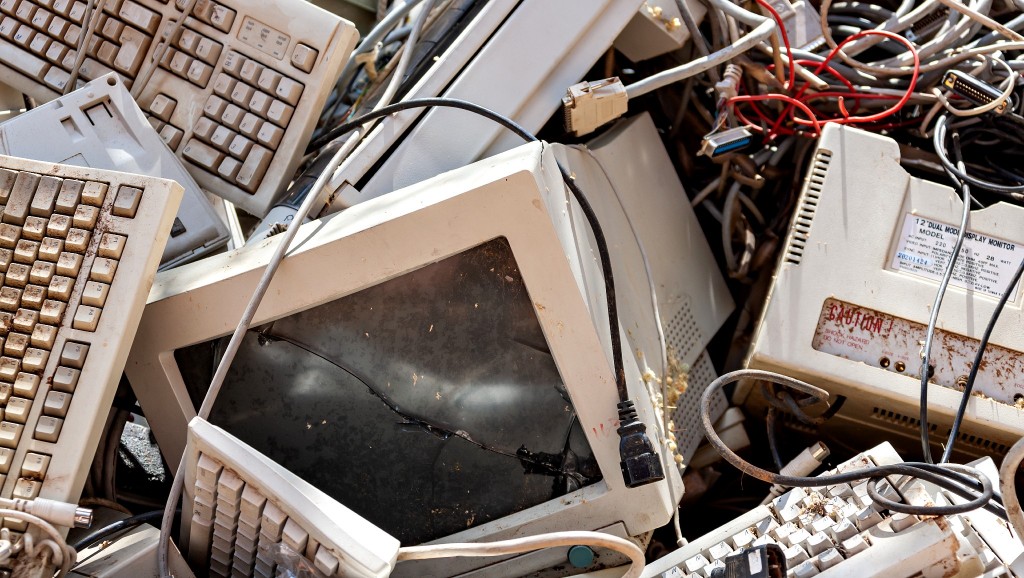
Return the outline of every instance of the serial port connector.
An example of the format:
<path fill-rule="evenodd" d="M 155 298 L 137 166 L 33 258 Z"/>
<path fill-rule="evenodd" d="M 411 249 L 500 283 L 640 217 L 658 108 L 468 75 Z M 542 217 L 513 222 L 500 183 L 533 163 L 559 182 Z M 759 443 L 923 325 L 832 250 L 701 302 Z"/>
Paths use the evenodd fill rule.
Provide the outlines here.
<path fill-rule="evenodd" d="M 997 114 L 1003 114 L 1009 106 L 1009 99 L 1003 97 L 1003 92 L 994 86 L 960 70 L 949 70 L 944 74 L 942 85 L 976 106 L 984 106 L 996 101 L 1002 101 L 992 110 Z"/>

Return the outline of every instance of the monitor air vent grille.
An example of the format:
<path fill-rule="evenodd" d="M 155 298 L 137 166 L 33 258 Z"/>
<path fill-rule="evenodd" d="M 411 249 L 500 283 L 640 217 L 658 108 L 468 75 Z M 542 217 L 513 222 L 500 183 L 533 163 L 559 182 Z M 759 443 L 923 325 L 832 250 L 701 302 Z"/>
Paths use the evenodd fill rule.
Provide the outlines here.
<path fill-rule="evenodd" d="M 805 189 L 801 199 L 800 205 L 794 219 L 785 256 L 785 262 L 797 265 L 801 262 L 810 234 L 812 223 L 819 203 L 825 180 L 832 156 L 832 152 L 820 148 L 816 153 L 814 161 L 805 183 Z"/>

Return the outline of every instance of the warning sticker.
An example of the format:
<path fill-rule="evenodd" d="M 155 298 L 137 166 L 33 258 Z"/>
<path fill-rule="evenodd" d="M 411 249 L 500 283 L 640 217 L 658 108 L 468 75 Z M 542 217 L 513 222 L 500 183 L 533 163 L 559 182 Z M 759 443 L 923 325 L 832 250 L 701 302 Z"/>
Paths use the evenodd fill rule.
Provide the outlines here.
<path fill-rule="evenodd" d="M 1024 245 L 968 231 L 965 236 L 951 279 L 950 285 L 998 297 L 1006 290 L 1018 264 L 1024 256 Z M 892 268 L 941 282 L 959 232 L 959 227 L 924 218 L 908 213 L 905 218 L 899 242 L 891 263 Z"/>

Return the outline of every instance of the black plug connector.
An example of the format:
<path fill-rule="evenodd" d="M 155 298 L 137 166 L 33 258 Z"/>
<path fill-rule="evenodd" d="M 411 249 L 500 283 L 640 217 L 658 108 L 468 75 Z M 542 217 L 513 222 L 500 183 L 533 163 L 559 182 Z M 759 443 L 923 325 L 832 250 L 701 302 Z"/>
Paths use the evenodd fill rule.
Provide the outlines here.
<path fill-rule="evenodd" d="M 632 488 L 663 480 L 665 476 L 660 457 L 647 435 L 646 427 L 638 418 L 637 412 L 631 399 L 618 403 L 619 425 L 617 432 L 620 437 L 620 464 L 624 481 L 627 487 Z"/>
<path fill-rule="evenodd" d="M 745 549 L 724 559 L 724 567 L 715 568 L 711 573 L 711 578 L 784 578 L 787 574 L 787 565 L 783 549 L 775 544 L 768 544 Z"/>

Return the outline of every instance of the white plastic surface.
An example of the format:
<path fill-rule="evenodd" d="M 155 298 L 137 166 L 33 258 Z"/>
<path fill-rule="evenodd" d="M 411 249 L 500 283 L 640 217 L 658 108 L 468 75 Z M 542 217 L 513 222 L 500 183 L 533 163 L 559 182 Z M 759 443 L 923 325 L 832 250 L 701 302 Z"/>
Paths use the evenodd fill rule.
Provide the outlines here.
<path fill-rule="evenodd" d="M 180 56 L 167 54 L 168 66 L 157 69 L 137 99 L 144 111 L 169 111 L 152 120 L 162 131 L 166 125 L 175 128 L 165 133 L 178 157 L 187 158 L 186 150 L 214 90 L 217 78 L 227 64 L 228 54 L 234 51 L 257 63 L 257 76 L 264 67 L 304 86 L 301 97 L 291 104 L 290 120 L 279 122 L 285 131 L 254 194 L 188 161 L 183 162 L 204 189 L 228 199 L 247 212 L 261 217 L 291 180 L 326 99 L 358 37 L 353 24 L 302 0 L 249 1 L 241 0 L 198 1 L 192 15 L 183 26 L 197 39 L 178 45 Z M 157 48 L 156 38 L 180 17 L 186 0 L 167 1 L 153 0 L 109 1 L 101 16 L 127 25 L 117 38 L 96 43 L 117 51 L 112 66 L 129 83 L 150 63 Z M 7 39 L 0 39 L 0 74 L 5 82 L 44 103 L 60 95 L 77 52 L 64 36 L 54 36 L 51 28 L 52 46 L 70 48 L 59 66 Z M 89 81 L 112 71 L 91 53 L 82 63 L 80 79 Z M 237 102 L 243 111 L 252 109 L 248 95 L 239 92 Z M 131 49 L 142 52 L 142 60 L 120 58 Z M 291 100 L 274 89 L 280 83 L 268 83 L 267 94 Z M 51 10 L 49 1 L 24 0 L 45 10 Z M 310 53 L 303 46 L 315 50 L 311 61 L 299 57 Z M 238 134 L 238 123 L 223 122 Z M 199 53 L 199 38 L 205 38 L 207 43 Z M 2 20 L 15 17 L 2 13 Z M 171 73 L 172 65 L 182 73 Z M 169 99 L 175 106 L 164 107 Z M 258 85 L 253 79 L 247 85 Z"/>
<path fill-rule="evenodd" d="M 34 109 L 0 125 L 0 153 L 38 160 L 126 172 L 164 178 L 178 182 L 186 191 L 176 217 L 186 231 L 169 238 L 161 264 L 167 268 L 197 258 L 223 246 L 227 242 L 228 228 L 218 217 L 208 199 L 195 181 L 156 133 L 123 84 L 116 76 L 108 76 L 91 82 L 76 91 Z"/>
<path fill-rule="evenodd" d="M 567 87 L 579 81 L 607 49 L 641 4 L 639 0 L 526 0 L 494 0 L 487 3 L 457 40 L 444 52 L 431 70 L 409 91 L 408 98 L 441 96 L 467 100 L 511 118 L 529 131 L 538 131 L 559 108 Z M 352 155 L 330 187 L 333 191 L 344 182 L 355 184 L 368 180 L 356 190 L 345 190 L 331 208 L 337 211 L 522 144 L 522 139 L 500 125 L 466 111 L 435 109 L 406 111 L 383 120 Z M 369 170 L 386 155 L 390 155 L 366 180 Z"/>
<path fill-rule="evenodd" d="M 938 283 L 931 278 L 894 267 L 907 216 L 958 226 L 963 206 L 957 193 L 947 186 L 912 177 L 899 166 L 898 146 L 890 139 L 855 129 L 830 125 L 825 127 L 762 318 L 758 326 L 748 364 L 751 368 L 775 370 L 848 397 L 835 423 L 848 428 L 874 428 L 889 435 L 917 438 L 920 354 L 924 331 L 892 336 L 888 320 L 853 313 L 839 317 L 840 309 L 823 308 L 829 298 L 926 326 Z M 996 370 L 1024 354 L 1024 300 L 1018 285 L 996 325 L 975 390 L 988 395 L 971 397 L 962 433 L 980 438 L 961 440 L 958 449 L 975 454 L 999 452 L 999 444 L 1011 444 L 1024 434 L 1024 409 L 993 399 L 1024 390 L 1024 374 Z M 938 319 L 939 330 L 978 340 L 992 315 L 997 299 L 988 293 L 949 286 Z M 1001 203 L 972 212 L 968 232 L 1014 243 L 1016 259 L 1024 259 L 1024 208 Z M 968 373 L 976 348 L 940 339 L 933 346 L 931 363 L 936 366 L 936 379 L 947 384 Z M 929 420 L 938 427 L 931 437 L 934 443 L 944 442 L 961 396 L 959 390 L 932 384 L 928 389 Z M 830 340 L 852 351 L 868 350 L 876 340 L 901 344 L 868 363 L 829 353 L 815 335 L 820 322 L 832 332 L 839 322 L 845 328 Z M 737 401 L 745 400 L 750 388 L 738 388 Z M 972 257 L 974 265 L 981 270 L 988 266 Z M 993 345 L 1009 352 L 999 355 Z"/>
<path fill-rule="evenodd" d="M 617 398 L 606 341 L 603 280 L 590 269 L 597 258 L 590 248 L 585 225 L 574 210 L 565 210 L 570 200 L 547 146 L 534 143 L 440 176 L 322 220 L 302 225 L 290 256 L 284 260 L 253 322 L 259 324 L 343 296 L 499 237 L 505 237 L 512 248 L 544 334 L 603 475 L 603 481 L 501 519 L 448 536 L 444 541 L 492 540 L 566 529 L 601 529 L 620 521 L 631 536 L 666 524 L 673 510 L 666 482 L 626 490 L 621 477 L 615 421 Z M 176 349 L 230 333 L 274 246 L 280 235 L 257 245 L 159 274 L 126 370 L 167 460 L 174 466 L 184 446 L 182 431 L 195 412 L 172 354 Z M 631 398 L 658 445 L 653 411 L 632 355 L 624 357 Z M 415 575 L 452 574 L 494 564 L 494 559 L 462 559 L 418 563 L 407 571 Z M 668 472 L 679 497 L 682 487 L 677 473 Z"/>

